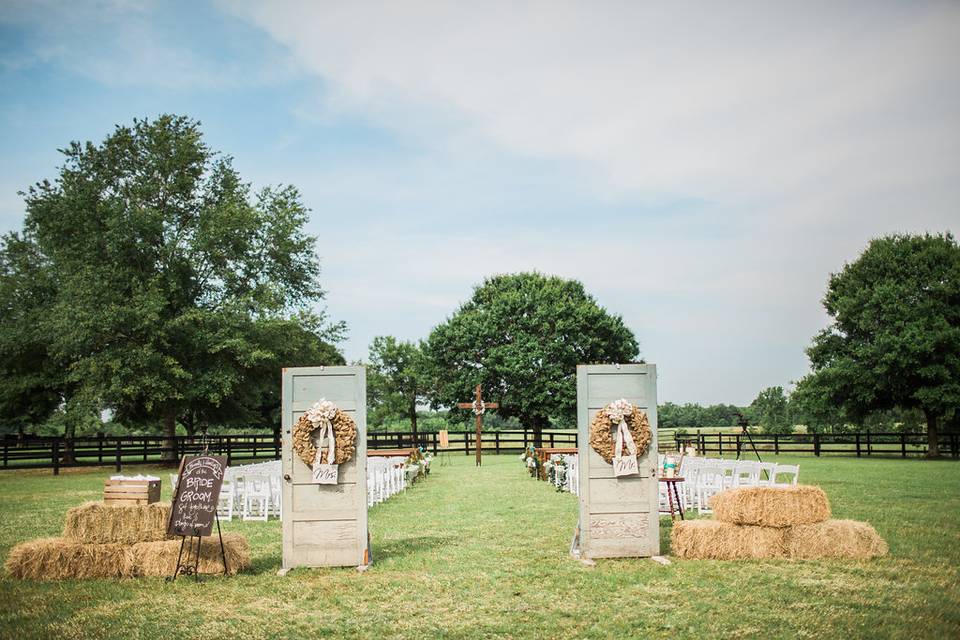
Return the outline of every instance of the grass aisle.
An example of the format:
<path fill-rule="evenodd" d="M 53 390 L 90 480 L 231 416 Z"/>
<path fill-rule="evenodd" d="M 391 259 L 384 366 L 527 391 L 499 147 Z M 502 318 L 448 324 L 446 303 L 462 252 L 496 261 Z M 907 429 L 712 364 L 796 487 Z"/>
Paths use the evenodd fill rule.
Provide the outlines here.
<path fill-rule="evenodd" d="M 891 557 L 871 562 L 677 562 L 666 568 L 647 560 L 600 561 L 596 568 L 583 567 L 566 555 L 577 516 L 577 499 L 529 478 L 515 456 L 486 456 L 483 468 L 475 469 L 472 457 L 452 455 L 449 466 L 436 464 L 430 478 L 369 511 L 375 563 L 364 575 L 351 569 L 296 570 L 283 579 L 274 576 L 281 560 L 279 523 L 227 522 L 224 530 L 241 532 L 250 539 L 254 563 L 251 572 L 231 579 L 212 579 L 200 586 L 183 579 L 172 585 L 160 579 L 40 583 L 0 580 L 0 637 L 120 638 L 189 636 L 258 638 L 293 637 L 620 637 L 956 637 L 960 629 L 960 465 L 954 462 L 899 461 L 803 458 L 800 462 L 803 481 L 821 484 L 833 501 L 835 516 L 870 520 L 891 545 Z M 22 539 L 59 534 L 66 508 L 99 496 L 108 470 L 84 471 L 53 477 L 47 472 L 6 472 L 0 475 L 0 558 Z M 669 518 L 661 529 L 664 541 L 669 539 Z"/>

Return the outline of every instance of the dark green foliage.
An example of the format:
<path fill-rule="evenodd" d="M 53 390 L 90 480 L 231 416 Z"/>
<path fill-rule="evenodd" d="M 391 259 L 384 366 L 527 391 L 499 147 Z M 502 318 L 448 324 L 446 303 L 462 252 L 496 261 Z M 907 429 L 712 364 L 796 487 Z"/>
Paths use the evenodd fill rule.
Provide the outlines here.
<path fill-rule="evenodd" d="M 633 334 L 624 324 L 620 316 L 612 315 L 596 303 L 579 282 L 534 273 L 495 276 L 486 280 L 452 316 L 433 330 L 424 348 L 429 363 L 432 381 L 431 399 L 436 406 L 452 406 L 457 402 L 472 401 L 474 385 L 482 383 L 485 398 L 501 403 L 500 415 L 516 416 L 525 427 L 532 428 L 538 434 L 554 419 L 570 424 L 575 420 L 576 395 L 575 384 L 577 364 L 630 362 L 637 357 L 638 346 Z"/>
<path fill-rule="evenodd" d="M 226 158 L 210 150 L 202 140 L 199 123 L 183 117 L 162 116 L 153 121 L 135 120 L 132 127 L 120 126 L 100 144 L 74 142 L 62 151 L 66 159 L 55 181 L 36 184 L 26 195 L 25 237 L 32 241 L 37 262 L 53 284 L 51 294 L 33 316 L 45 340 L 46 360 L 64 374 L 69 397 L 83 398 L 83 405 L 111 406 L 119 419 L 133 422 L 162 419 L 166 434 L 172 434 L 178 417 L 206 422 L 236 419 L 262 411 L 262 404 L 275 400 L 280 368 L 306 358 L 331 361 L 340 357 L 323 341 L 340 338 L 341 325 L 328 326 L 322 316 L 297 316 L 297 310 L 322 298 L 314 239 L 303 232 L 308 212 L 294 186 L 266 188 L 254 194 Z"/>
<path fill-rule="evenodd" d="M 951 420 L 960 404 L 960 247 L 950 233 L 938 235 L 895 235 L 873 240 L 859 258 L 831 276 L 823 303 L 832 320 L 831 325 L 815 337 L 808 352 L 814 372 L 799 385 L 818 397 L 818 405 L 841 407 L 846 415 L 858 421 L 874 411 L 897 408 L 921 410 L 926 417 L 930 456 L 938 455 L 936 437 L 941 421 Z"/>
<path fill-rule="evenodd" d="M 746 415 L 750 423 L 758 426 L 767 433 L 788 433 L 792 431 L 792 426 L 789 411 L 789 403 L 783 387 L 777 386 L 762 390 L 750 405 Z"/>
<path fill-rule="evenodd" d="M 410 429 L 415 436 L 417 432 L 417 405 L 425 400 L 425 392 L 429 383 L 426 374 L 421 347 L 416 343 L 398 340 L 392 336 L 379 336 L 374 338 L 369 350 L 369 364 L 367 370 L 368 398 L 370 409 L 370 423 L 375 426 L 381 426 L 387 418 L 404 417 L 410 421 Z"/>
<path fill-rule="evenodd" d="M 670 402 L 666 402 L 658 406 L 658 425 L 662 428 L 694 428 L 728 426 L 733 426 L 737 424 L 738 414 L 744 410 L 734 405 L 728 405 L 720 404 L 705 406 L 689 403 L 680 405 Z"/>

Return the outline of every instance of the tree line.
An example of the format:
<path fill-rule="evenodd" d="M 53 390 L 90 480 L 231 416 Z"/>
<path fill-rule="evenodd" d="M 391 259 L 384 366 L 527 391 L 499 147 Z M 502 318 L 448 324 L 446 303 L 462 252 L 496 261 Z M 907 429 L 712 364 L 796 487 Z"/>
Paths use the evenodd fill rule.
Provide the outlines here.
<path fill-rule="evenodd" d="M 317 309 L 324 299 L 315 239 L 305 232 L 309 212 L 295 186 L 281 185 L 254 190 L 233 168 L 231 160 L 206 146 L 197 121 L 169 115 L 118 127 L 101 144 L 73 142 L 62 150 L 64 161 L 53 181 L 41 181 L 23 193 L 27 208 L 23 228 L 0 241 L 0 422 L 23 433 L 40 425 L 61 429 L 66 437 L 99 426 L 105 411 L 124 429 L 152 429 L 158 425 L 165 436 L 225 426 L 279 428 L 281 367 L 345 363 L 336 346 L 347 328 Z M 831 276 L 823 302 L 831 321 L 807 349 L 812 369 L 788 395 L 782 386 L 764 389 L 748 407 L 663 404 L 659 421 L 663 427 L 691 428 L 749 423 L 774 432 L 805 424 L 809 430 L 839 430 L 879 421 L 912 426 L 921 415 L 934 456 L 938 431 L 956 426 L 960 394 L 960 248 L 951 234 L 892 235 L 873 240 L 859 258 Z M 474 386 L 482 383 L 485 398 L 501 403 L 495 420 L 531 429 L 537 442 L 546 427 L 575 425 L 577 364 L 642 361 L 638 340 L 620 316 L 600 306 L 578 281 L 531 272 L 491 276 L 475 287 L 469 298 L 419 342 L 380 336 L 370 345 L 368 398 L 372 425 L 404 418 L 416 432 L 422 409 L 445 410 L 454 423 L 468 419 L 471 412 L 449 408 L 471 399 Z"/>

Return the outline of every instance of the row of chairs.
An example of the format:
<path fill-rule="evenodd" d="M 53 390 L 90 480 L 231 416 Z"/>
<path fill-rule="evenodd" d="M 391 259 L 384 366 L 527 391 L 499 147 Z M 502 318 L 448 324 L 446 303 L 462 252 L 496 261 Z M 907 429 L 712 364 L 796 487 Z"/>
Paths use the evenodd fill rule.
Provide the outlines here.
<path fill-rule="evenodd" d="M 789 486 L 798 484 L 799 466 L 746 460 L 731 460 L 697 457 L 683 457 L 678 475 L 685 479 L 680 486 L 680 501 L 683 509 L 694 508 L 702 513 L 713 513 L 709 506 L 709 498 L 722 491 L 733 488 L 755 486 Z M 668 508 L 667 483 L 660 483 L 659 491 L 661 508 Z M 663 464 L 663 454 L 660 458 L 660 469 Z"/>
<path fill-rule="evenodd" d="M 405 490 L 408 482 L 407 466 L 405 457 L 369 457 L 367 461 L 367 502 L 369 507 L 384 501 L 396 494 Z"/>
<path fill-rule="evenodd" d="M 229 521 L 236 515 L 243 520 L 267 521 L 271 516 L 280 517 L 282 508 L 281 472 L 280 460 L 230 467 L 225 471 L 218 502 L 218 518 Z M 177 474 L 170 474 L 171 486 L 176 489 L 178 478 Z"/>

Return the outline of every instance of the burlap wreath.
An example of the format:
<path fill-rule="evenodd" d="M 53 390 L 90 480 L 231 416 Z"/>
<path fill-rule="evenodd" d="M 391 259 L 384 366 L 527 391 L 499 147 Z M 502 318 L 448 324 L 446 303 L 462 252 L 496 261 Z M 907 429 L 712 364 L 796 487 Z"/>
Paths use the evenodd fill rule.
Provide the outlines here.
<path fill-rule="evenodd" d="M 352 418 L 343 411 L 338 409 L 332 421 L 335 438 L 335 464 L 343 464 L 351 460 L 355 452 L 357 432 L 356 425 Z M 311 435 L 316 429 L 304 413 L 299 419 L 293 428 L 292 437 L 292 447 L 303 462 L 310 467 L 315 463 L 317 449 Z"/>
<path fill-rule="evenodd" d="M 612 463 L 615 443 L 614 428 L 617 426 L 606 413 L 606 407 L 598 412 L 591 423 L 590 428 L 589 441 L 592 448 L 608 463 Z M 647 451 L 652 440 L 652 434 L 647 416 L 645 412 L 634 406 L 633 412 L 626 417 L 626 423 L 637 447 L 638 457 L 642 457 Z"/>

